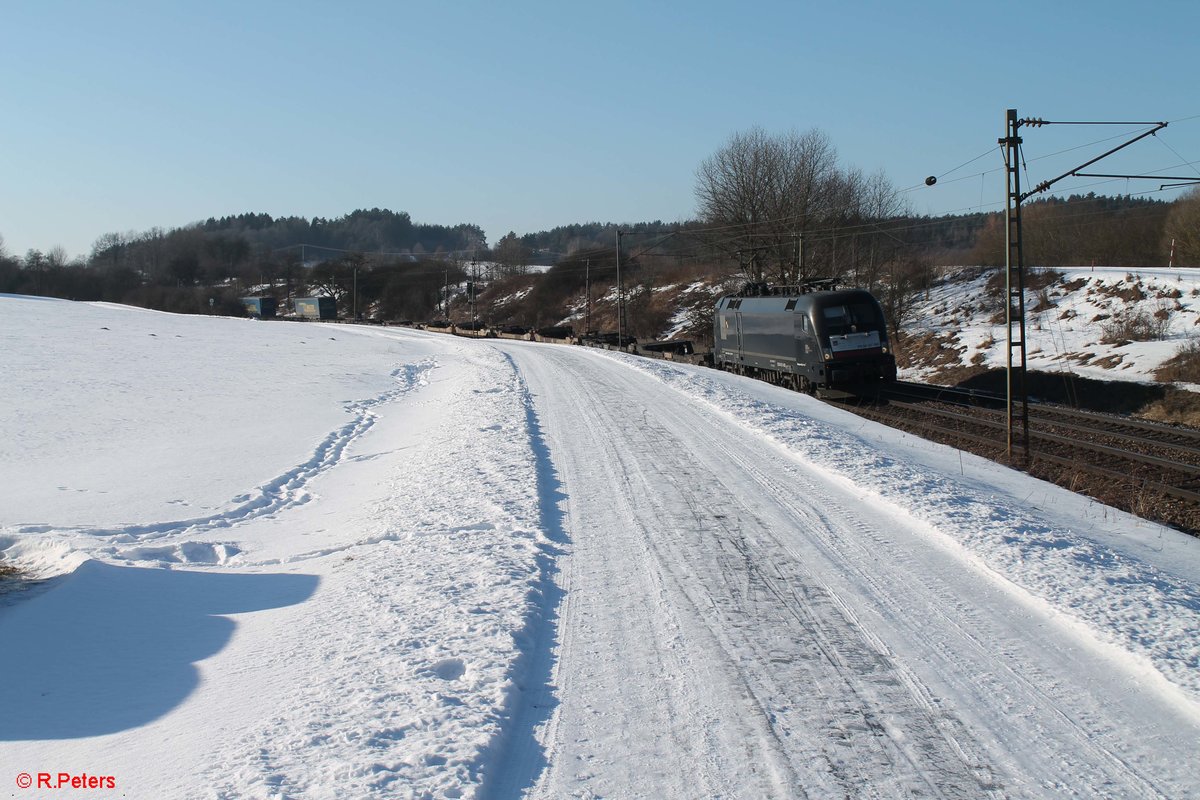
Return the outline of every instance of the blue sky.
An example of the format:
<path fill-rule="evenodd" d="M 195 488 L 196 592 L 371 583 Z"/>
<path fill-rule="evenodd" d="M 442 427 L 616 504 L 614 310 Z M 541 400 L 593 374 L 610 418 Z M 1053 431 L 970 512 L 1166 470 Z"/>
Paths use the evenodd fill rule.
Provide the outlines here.
<path fill-rule="evenodd" d="M 772 133 L 818 128 L 829 134 L 844 164 L 887 174 L 919 213 L 938 214 L 1002 205 L 1004 188 L 996 139 L 1002 135 L 1005 108 L 1048 119 L 1165 120 L 1174 124 L 1097 171 L 1155 171 L 1200 176 L 1200 115 L 1195 36 L 1200 27 L 1200 4 L 1189 2 L 823 2 L 397 2 L 79 2 L 0 0 L 0 233 L 10 254 L 63 245 L 71 255 L 85 254 L 102 233 L 183 226 L 205 218 L 248 211 L 332 217 L 370 206 L 407 211 L 420 223 L 479 223 L 492 244 L 510 230 L 523 233 L 575 222 L 677 220 L 693 217 L 695 169 L 733 134 L 758 125 Z M 1029 178 L 1036 182 L 1072 168 L 1103 147 L 1050 154 L 1118 134 L 1124 129 L 1070 128 L 1025 130 Z M 1156 183 L 1118 181 L 1083 188 L 1109 194 L 1155 190 Z M 1096 182 L 1072 178 L 1059 184 L 1065 191 Z M 944 176 L 935 188 L 922 185 L 930 174 Z"/>

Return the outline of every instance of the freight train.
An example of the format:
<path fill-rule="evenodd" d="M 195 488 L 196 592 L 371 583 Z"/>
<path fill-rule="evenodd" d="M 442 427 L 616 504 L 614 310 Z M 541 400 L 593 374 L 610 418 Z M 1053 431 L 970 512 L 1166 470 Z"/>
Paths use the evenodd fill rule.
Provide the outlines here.
<path fill-rule="evenodd" d="M 829 280 L 788 287 L 772 287 L 752 283 L 737 294 L 720 298 L 714 308 L 714 344 L 712 354 L 695 352 L 691 342 L 677 341 L 640 343 L 628 336 L 618 343 L 616 334 L 577 335 L 570 327 L 559 326 L 531 331 L 516 326 L 495 327 L 482 323 L 453 323 L 448 320 L 432 321 L 421 326 L 428 330 L 479 338 L 493 337 L 600 346 L 661 358 L 714 367 L 827 398 L 869 394 L 896 380 L 897 369 L 880 303 L 870 292 L 862 289 L 837 290 Z"/>
<path fill-rule="evenodd" d="M 713 366 L 825 397 L 865 393 L 896 379 L 896 363 L 890 347 L 882 308 L 873 295 L 863 289 L 833 290 L 827 282 L 794 287 L 767 287 L 754 284 L 739 294 L 723 297 L 717 302 L 714 319 Z"/>

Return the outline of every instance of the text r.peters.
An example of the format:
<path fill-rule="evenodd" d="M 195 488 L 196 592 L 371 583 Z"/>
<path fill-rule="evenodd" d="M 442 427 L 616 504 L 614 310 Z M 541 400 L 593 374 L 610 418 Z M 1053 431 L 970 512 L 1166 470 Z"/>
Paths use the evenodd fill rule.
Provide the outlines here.
<path fill-rule="evenodd" d="M 40 772 L 36 776 L 36 788 L 43 789 L 62 789 L 66 788 L 79 789 L 116 789 L 115 776 L 96 776 L 85 773 L 78 775 L 73 775 L 63 772 L 55 774 Z"/>

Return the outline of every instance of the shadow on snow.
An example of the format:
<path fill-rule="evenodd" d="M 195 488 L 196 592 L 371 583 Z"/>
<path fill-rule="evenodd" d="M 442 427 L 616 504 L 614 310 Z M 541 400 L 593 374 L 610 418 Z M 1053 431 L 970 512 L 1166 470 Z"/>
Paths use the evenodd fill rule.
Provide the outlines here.
<path fill-rule="evenodd" d="M 89 560 L 51 590 L 0 614 L 0 741 L 80 738 L 113 733 L 148 724 L 180 705 L 199 684 L 198 661 L 218 653 L 230 640 L 237 624 L 223 615 L 263 610 L 300 603 L 314 594 L 318 576 L 285 574 L 235 574 L 124 567 Z"/>
<path fill-rule="evenodd" d="M 557 561 L 571 541 L 564 525 L 565 516 L 562 507 L 566 497 L 528 389 L 522 381 L 527 428 L 535 460 L 540 526 L 546 537 L 536 558 L 539 571 L 531 596 L 534 607 L 524 627 L 516 636 L 522 654 L 512 672 L 517 689 L 511 697 L 503 739 L 496 744 L 495 774 L 485 776 L 479 795 L 484 798 L 523 797 L 549 764 L 544 749 L 535 734 L 550 718 L 558 703 L 553 684 L 554 656 L 553 651 L 558 635 L 559 609 L 565 593 L 556 580 L 558 570 Z M 506 356 L 519 376 L 519 371 L 511 358 Z"/>

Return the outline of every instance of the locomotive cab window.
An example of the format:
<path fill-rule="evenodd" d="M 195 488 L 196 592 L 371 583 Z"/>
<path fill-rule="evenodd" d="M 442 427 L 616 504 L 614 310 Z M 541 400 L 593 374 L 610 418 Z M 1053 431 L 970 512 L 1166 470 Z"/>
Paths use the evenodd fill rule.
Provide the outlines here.
<path fill-rule="evenodd" d="M 849 303 L 841 305 L 829 306 L 823 309 L 823 314 L 827 335 L 843 335 L 860 331 L 878 330 L 882 327 L 876 309 L 869 303 Z"/>

